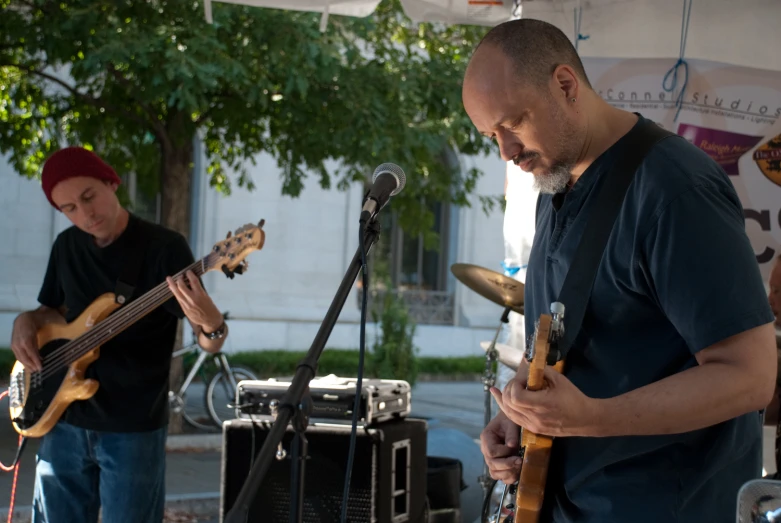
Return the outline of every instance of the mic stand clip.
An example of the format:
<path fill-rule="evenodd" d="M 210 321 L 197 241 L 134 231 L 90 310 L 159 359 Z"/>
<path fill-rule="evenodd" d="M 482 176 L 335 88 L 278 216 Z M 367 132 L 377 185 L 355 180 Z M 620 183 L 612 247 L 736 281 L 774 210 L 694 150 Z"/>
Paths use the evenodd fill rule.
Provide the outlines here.
<path fill-rule="evenodd" d="M 292 469 L 290 490 L 291 504 L 290 521 L 299 522 L 303 520 L 303 508 L 305 467 L 308 456 L 308 441 L 305 434 L 308 427 L 309 421 L 313 408 L 313 404 L 309 390 L 308 384 L 297 407 L 291 404 L 280 405 L 277 400 L 273 400 L 270 405 L 271 413 L 276 423 L 277 414 L 279 409 L 286 409 L 292 412 L 291 423 L 295 434 L 291 447 L 291 465 Z M 282 461 L 287 454 L 280 440 L 276 454 L 276 459 Z"/>

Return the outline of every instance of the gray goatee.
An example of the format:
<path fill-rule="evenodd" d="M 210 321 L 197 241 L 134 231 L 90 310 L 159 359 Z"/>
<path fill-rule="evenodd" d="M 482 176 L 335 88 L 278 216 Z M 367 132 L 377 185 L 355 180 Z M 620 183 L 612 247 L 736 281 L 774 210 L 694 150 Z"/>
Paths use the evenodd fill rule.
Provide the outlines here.
<path fill-rule="evenodd" d="M 561 163 L 553 167 L 549 172 L 539 175 L 534 175 L 534 188 L 540 192 L 546 194 L 555 194 L 564 191 L 568 184 L 571 178 L 571 173 L 569 168 Z"/>

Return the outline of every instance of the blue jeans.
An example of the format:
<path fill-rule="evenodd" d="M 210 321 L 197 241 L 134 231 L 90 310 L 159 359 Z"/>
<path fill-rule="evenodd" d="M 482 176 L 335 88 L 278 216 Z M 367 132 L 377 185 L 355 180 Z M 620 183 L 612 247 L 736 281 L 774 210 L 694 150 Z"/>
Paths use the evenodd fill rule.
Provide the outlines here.
<path fill-rule="evenodd" d="M 96 523 L 102 505 L 102 523 L 161 523 L 163 518 L 165 491 L 165 448 L 167 427 L 152 432 L 120 433 L 90 431 L 60 422 L 44 436 L 38 451 L 34 492 L 32 523 Z"/>

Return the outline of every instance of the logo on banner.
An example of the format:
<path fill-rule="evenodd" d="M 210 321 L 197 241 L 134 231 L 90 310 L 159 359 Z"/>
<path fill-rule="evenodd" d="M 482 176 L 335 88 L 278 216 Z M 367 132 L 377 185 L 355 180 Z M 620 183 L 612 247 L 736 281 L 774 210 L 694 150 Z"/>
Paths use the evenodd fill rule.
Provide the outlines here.
<path fill-rule="evenodd" d="M 766 177 L 777 185 L 781 186 L 781 133 L 755 150 L 753 158 L 759 169 Z"/>
<path fill-rule="evenodd" d="M 739 176 L 738 161 L 742 155 L 750 150 L 761 140 L 763 136 L 754 136 L 718 129 L 710 128 L 688 124 L 680 124 L 678 128 L 678 134 L 701 149 L 722 166 L 726 173 L 731 176 Z"/>

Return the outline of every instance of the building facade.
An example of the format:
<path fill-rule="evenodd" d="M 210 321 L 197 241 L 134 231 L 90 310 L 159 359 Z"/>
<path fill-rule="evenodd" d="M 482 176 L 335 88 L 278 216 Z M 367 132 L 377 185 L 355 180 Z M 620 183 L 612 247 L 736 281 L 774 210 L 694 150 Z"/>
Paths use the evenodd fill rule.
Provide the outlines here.
<path fill-rule="evenodd" d="M 321 189 L 314 178 L 308 180 L 299 198 L 282 196 L 280 172 L 273 157 L 260 154 L 250 172 L 256 188 L 252 192 L 236 187 L 230 196 L 221 195 L 209 187 L 202 154 L 197 151 L 193 184 L 190 242 L 196 260 L 207 254 L 215 243 L 240 226 L 265 219 L 266 243 L 262 250 L 248 255 L 249 271 L 230 280 L 217 271 L 205 274 L 203 282 L 219 307 L 230 314 L 231 333 L 225 347 L 227 352 L 269 349 L 308 350 L 357 247 L 358 219 L 365 187 L 357 183 L 346 191 Z M 483 354 L 479 341 L 492 339 L 503 309 L 471 291 L 453 277 L 449 267 L 456 262 L 473 263 L 501 273 L 504 254 L 502 209 L 497 207 L 487 215 L 475 198 L 472 207 L 459 207 L 439 202 L 432 203 L 440 240 L 438 250 L 425 250 L 421 239 L 408 237 L 395 223 L 397 219 L 387 206 L 382 212 L 383 231 L 372 260 L 384 260 L 373 264 L 370 278 L 391 282 L 388 288 L 372 295 L 372 303 L 379 302 L 383 292 L 392 292 L 406 303 L 417 326 L 414 341 L 422 356 L 455 356 Z M 0 335 L 9 346 L 13 319 L 21 311 L 37 307 L 37 296 L 55 236 L 71 223 L 48 204 L 37 181 L 21 177 L 4 159 L 0 159 L 1 192 L 0 261 L 5 269 L 0 276 Z M 326 347 L 358 349 L 361 288 L 356 282 Z M 497 157 L 458 157 L 462 169 L 479 168 L 484 172 L 475 193 L 488 196 L 503 195 L 506 164 Z M 138 195 L 132 175 L 123 177 L 137 213 L 152 221 L 160 218 L 157 202 Z M 377 333 L 370 314 L 366 331 L 368 348 Z"/>

